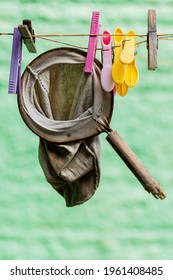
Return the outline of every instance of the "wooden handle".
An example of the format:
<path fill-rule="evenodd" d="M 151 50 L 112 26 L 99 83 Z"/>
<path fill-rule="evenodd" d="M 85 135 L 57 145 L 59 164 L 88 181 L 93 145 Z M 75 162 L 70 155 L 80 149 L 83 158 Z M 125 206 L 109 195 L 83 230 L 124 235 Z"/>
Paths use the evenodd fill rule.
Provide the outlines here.
<path fill-rule="evenodd" d="M 164 199 L 166 197 L 158 182 L 155 180 L 135 154 L 130 148 L 124 141 L 120 135 L 115 131 L 111 131 L 106 138 L 107 140 L 122 159 L 136 177 L 140 182 L 142 184 L 146 191 L 153 194 L 156 198 Z"/>

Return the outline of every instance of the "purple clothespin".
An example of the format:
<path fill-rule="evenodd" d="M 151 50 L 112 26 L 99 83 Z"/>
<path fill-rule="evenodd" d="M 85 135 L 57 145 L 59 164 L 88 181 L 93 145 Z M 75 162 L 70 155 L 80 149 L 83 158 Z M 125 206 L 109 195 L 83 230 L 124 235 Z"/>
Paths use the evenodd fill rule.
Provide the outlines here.
<path fill-rule="evenodd" d="M 16 94 L 20 92 L 20 80 L 21 68 L 22 50 L 22 38 L 20 33 L 17 27 L 14 28 L 13 41 L 12 51 L 11 62 L 10 71 L 9 86 L 8 93 L 11 94 Z"/>
<path fill-rule="evenodd" d="M 90 35 L 89 39 L 87 55 L 85 64 L 84 71 L 86 73 L 91 73 L 92 71 L 94 61 L 96 52 L 97 44 L 98 40 L 98 36 L 92 34 L 98 34 L 98 33 L 100 29 L 99 19 L 100 13 L 97 11 L 93 11 L 92 14 L 92 18 L 90 30 Z"/>

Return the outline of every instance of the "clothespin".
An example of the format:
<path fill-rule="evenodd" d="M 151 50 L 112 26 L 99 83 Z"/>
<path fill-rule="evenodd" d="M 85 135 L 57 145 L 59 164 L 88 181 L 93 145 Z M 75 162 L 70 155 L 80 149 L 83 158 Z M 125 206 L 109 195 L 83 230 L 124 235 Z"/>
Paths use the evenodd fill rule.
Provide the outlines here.
<path fill-rule="evenodd" d="M 15 94 L 20 92 L 20 78 L 21 68 L 22 50 L 22 38 L 20 33 L 17 27 L 15 27 L 14 30 L 13 38 L 12 53 L 10 71 L 9 85 L 8 92 L 10 94 Z"/>
<path fill-rule="evenodd" d="M 157 58 L 158 40 L 157 36 L 156 19 L 156 10 L 148 10 L 148 30 L 147 39 L 148 57 L 148 70 L 155 70 L 157 67 Z"/>
<path fill-rule="evenodd" d="M 112 79 L 112 39 L 110 35 L 111 35 L 111 32 L 107 29 L 105 29 L 101 38 L 102 49 L 102 53 L 103 67 L 101 71 L 101 82 L 103 89 L 107 92 L 108 92 L 112 91 L 114 87 L 114 83 Z"/>
<path fill-rule="evenodd" d="M 30 53 L 34 53 L 38 52 L 36 50 L 35 41 L 35 37 L 33 37 L 34 33 L 34 30 L 32 29 L 32 25 L 30 20 L 23 20 L 23 24 L 18 26 L 18 28 L 20 32 L 25 44 L 27 48 Z"/>
<path fill-rule="evenodd" d="M 36 53 L 35 38 L 33 37 L 34 31 L 32 28 L 31 21 L 29 20 L 23 20 L 23 24 L 18 26 L 14 28 L 13 39 L 12 51 L 11 62 L 10 71 L 9 86 L 8 93 L 13 93 L 15 94 L 20 93 L 20 78 L 21 70 L 22 50 L 22 38 L 29 52 Z"/>
<path fill-rule="evenodd" d="M 90 35 L 89 39 L 88 48 L 85 65 L 84 70 L 85 73 L 92 73 L 92 70 L 95 57 L 98 40 L 98 36 L 92 34 L 98 34 L 100 30 L 99 18 L 100 14 L 98 11 L 93 11 L 92 13 L 92 17 L 90 31 Z"/>

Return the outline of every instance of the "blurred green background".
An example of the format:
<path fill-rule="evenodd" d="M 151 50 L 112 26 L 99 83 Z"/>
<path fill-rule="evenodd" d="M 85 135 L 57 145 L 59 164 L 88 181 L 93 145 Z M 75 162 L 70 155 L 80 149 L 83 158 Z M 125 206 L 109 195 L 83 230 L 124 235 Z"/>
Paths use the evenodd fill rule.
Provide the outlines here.
<path fill-rule="evenodd" d="M 105 139 L 106 135 L 102 133 L 101 179 L 99 188 L 93 198 L 84 204 L 73 208 L 67 208 L 63 199 L 52 188 L 46 181 L 38 162 L 38 137 L 27 128 L 22 120 L 18 111 L 16 96 L 8 94 L 8 85 L 12 40 L 12 36 L 0 36 L 0 172 L 0 259 L 7 259 L 108 259 L 151 259 L 173 259 L 173 221 L 172 217 L 173 175 L 173 89 L 173 41 L 159 41 L 158 60 L 158 71 L 147 71 L 147 52 L 145 43 L 138 48 L 137 63 L 140 77 L 138 85 L 134 89 L 130 89 L 126 97 L 115 96 L 115 104 L 111 127 L 117 130 L 163 187 L 168 197 L 163 201 L 157 200 L 151 195 L 147 193 L 114 151 Z M 138 34 L 147 34 L 147 10 L 153 8 L 157 10 L 157 27 L 158 33 L 173 33 L 173 2 L 169 0 L 133 0 L 129 1 L 105 0 L 72 1 L 56 0 L 14 0 L 0 1 L 0 32 L 12 32 L 14 27 L 21 23 L 24 18 L 31 19 L 36 34 L 51 33 L 89 33 L 91 14 L 93 10 L 100 10 L 102 30 L 109 28 L 112 32 L 119 26 L 126 32 L 131 28 Z M 29 54 L 27 50 L 23 45 L 23 57 L 22 70 L 39 54 L 47 50 L 61 46 L 57 44 L 37 39 L 37 54 Z M 88 38 L 64 38 L 63 41 L 87 47 Z M 100 52 L 96 56 L 101 59 Z"/>

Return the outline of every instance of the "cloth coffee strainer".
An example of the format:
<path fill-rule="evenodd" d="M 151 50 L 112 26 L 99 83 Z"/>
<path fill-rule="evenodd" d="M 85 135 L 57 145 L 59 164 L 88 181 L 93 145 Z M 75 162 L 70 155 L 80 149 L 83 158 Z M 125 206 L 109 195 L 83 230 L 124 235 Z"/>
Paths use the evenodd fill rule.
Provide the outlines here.
<path fill-rule="evenodd" d="M 58 48 L 44 53 L 38 57 L 27 66 L 22 77 L 21 86 L 21 91 L 18 97 L 18 102 L 19 110 L 24 121 L 31 130 L 40 137 L 39 152 L 39 160 L 47 180 L 52 185 L 55 190 L 65 198 L 67 206 L 72 206 L 80 204 L 86 201 L 93 195 L 99 184 L 100 174 L 100 145 L 99 134 L 104 131 L 108 134 L 106 138 L 111 145 L 142 184 L 147 191 L 152 193 L 155 197 L 163 199 L 165 196 L 159 185 L 116 131 L 112 131 L 109 126 L 111 119 L 113 108 L 113 92 L 105 92 L 101 86 L 100 79 L 100 75 L 102 67 L 101 63 L 95 58 L 92 74 L 84 73 L 83 69 L 86 57 L 86 52 L 77 49 L 69 48 Z"/>

